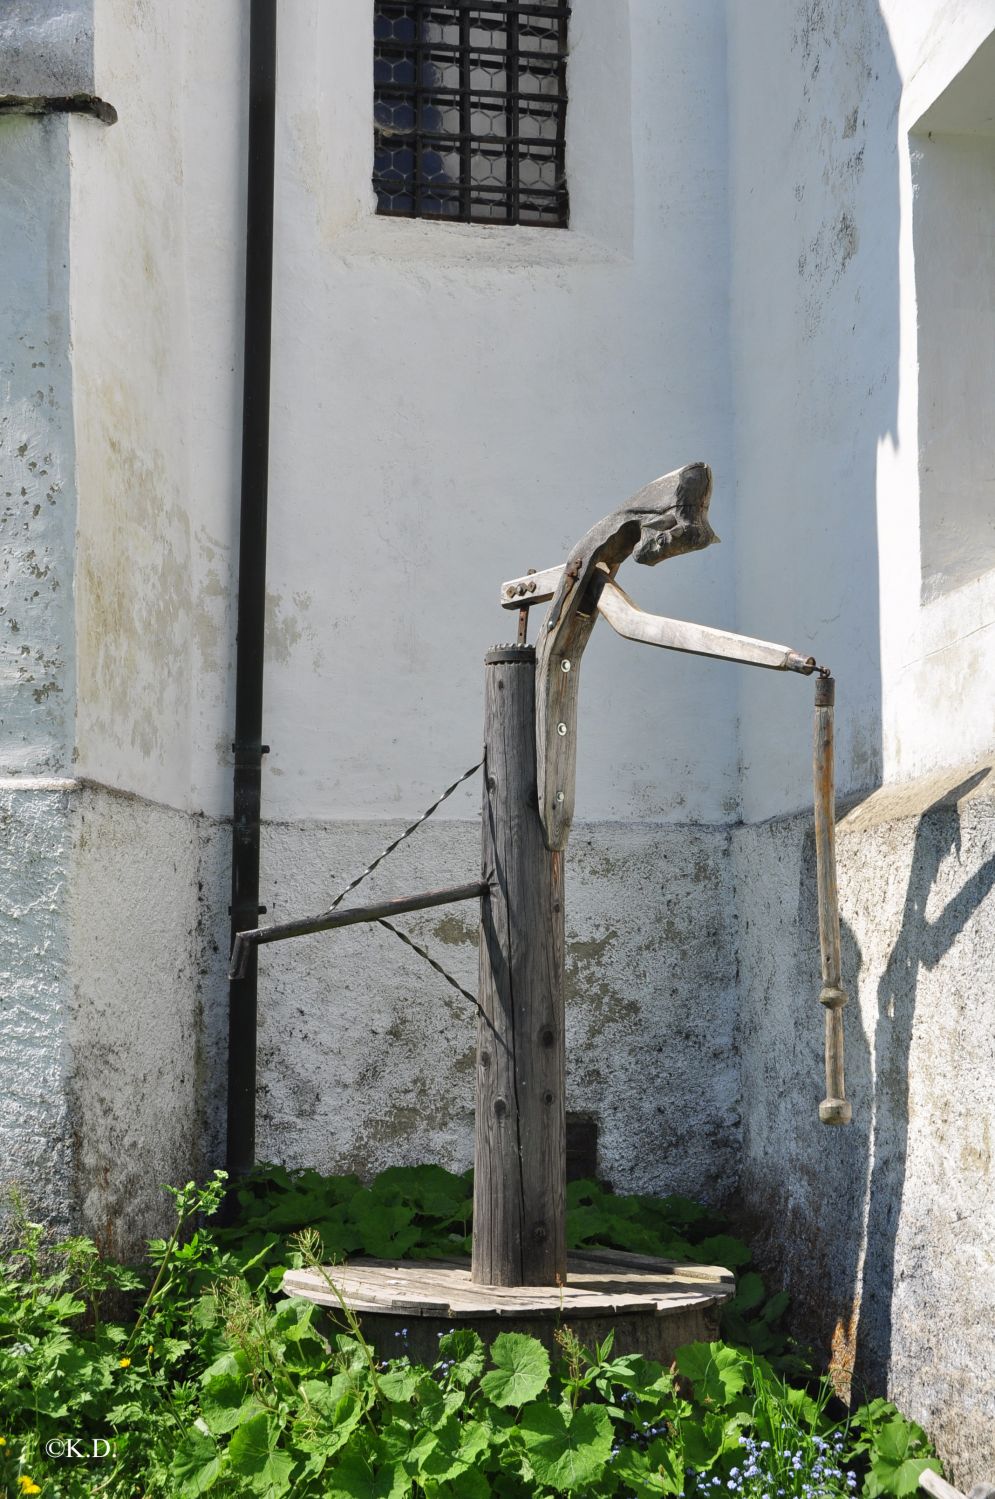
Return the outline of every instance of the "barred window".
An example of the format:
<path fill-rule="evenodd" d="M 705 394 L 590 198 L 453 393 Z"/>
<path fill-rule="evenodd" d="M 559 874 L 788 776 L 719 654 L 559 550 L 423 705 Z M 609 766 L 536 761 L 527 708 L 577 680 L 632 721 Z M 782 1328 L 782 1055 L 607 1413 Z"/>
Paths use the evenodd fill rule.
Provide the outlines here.
<path fill-rule="evenodd" d="M 468 0 L 375 0 L 374 88 L 375 94 L 375 157 L 373 178 L 379 214 L 485 223 L 564 227 L 569 213 L 564 161 L 568 5 L 554 0 L 491 4 Z"/>

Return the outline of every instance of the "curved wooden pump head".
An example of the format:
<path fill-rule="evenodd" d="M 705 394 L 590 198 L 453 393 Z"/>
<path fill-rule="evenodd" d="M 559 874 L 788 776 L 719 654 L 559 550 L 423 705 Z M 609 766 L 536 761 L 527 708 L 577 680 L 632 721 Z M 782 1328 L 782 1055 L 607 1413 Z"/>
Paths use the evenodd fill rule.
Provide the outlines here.
<path fill-rule="evenodd" d="M 536 702 L 537 771 L 539 808 L 546 845 L 552 850 L 565 850 L 573 817 L 575 788 L 577 703 L 581 657 L 596 619 L 598 597 L 605 578 L 612 578 L 629 555 L 647 566 L 703 548 L 719 540 L 707 519 L 713 479 L 708 465 L 698 461 L 660 477 L 639 491 L 621 507 L 595 525 L 571 551 L 537 641 Z"/>

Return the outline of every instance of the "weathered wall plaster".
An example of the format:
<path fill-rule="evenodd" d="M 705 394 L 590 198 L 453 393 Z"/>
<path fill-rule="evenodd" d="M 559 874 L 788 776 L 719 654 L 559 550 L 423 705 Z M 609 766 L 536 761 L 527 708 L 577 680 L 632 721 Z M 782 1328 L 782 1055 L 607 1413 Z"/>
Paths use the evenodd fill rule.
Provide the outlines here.
<path fill-rule="evenodd" d="M 717 1203 L 734 1189 L 739 1138 L 738 1071 L 734 1050 L 735 966 L 726 829 L 639 824 L 577 824 L 567 862 L 568 1019 L 568 1109 L 595 1114 L 600 1126 L 600 1170 L 621 1190 L 693 1192 Z M 260 948 L 259 1155 L 296 1165 L 370 1173 L 396 1162 L 435 1159 L 460 1170 L 472 1163 L 475 1011 L 390 933 L 370 926 Z M 322 907 L 401 830 L 396 823 L 269 824 L 264 841 L 263 896 L 271 920 Z M 472 877 L 480 866 L 479 824 L 453 821 L 427 825 L 374 875 L 363 892 L 399 893 Z M 471 904 L 406 917 L 398 922 L 442 962 L 471 993 L 477 991 L 477 908 Z"/>
<path fill-rule="evenodd" d="M 68 949 L 67 915 L 71 839 L 69 783 L 6 778 L 0 784 L 0 1138 L 3 1142 L 0 1187 L 18 1186 L 30 1212 L 42 1213 L 61 1230 L 69 1228 L 72 1191 L 64 1059 L 67 1018 L 65 983 Z"/>
<path fill-rule="evenodd" d="M 54 97 L 93 92 L 93 0 L 5 0 L 0 15 L 0 94 Z"/>
<path fill-rule="evenodd" d="M 854 1120 L 849 1128 L 826 1129 L 816 1116 L 824 1090 L 812 836 L 808 817 L 793 817 L 735 829 L 732 841 L 739 929 L 743 1132 L 742 1193 L 763 1256 L 793 1295 L 796 1315 L 845 1383 L 855 1364 L 855 1382 L 889 1394 L 932 1433 L 954 1476 L 969 1487 L 995 1465 L 995 1373 L 991 1297 L 995 1202 L 990 1095 L 995 1055 L 995 1008 L 986 979 L 995 958 L 995 785 L 990 759 L 898 791 L 879 791 L 842 818 L 838 832 L 844 980 L 852 999 L 846 1014 L 846 1070 Z"/>
<path fill-rule="evenodd" d="M 0 118 L 0 450 L 0 672 L 4 701 L 0 769 L 5 774 L 49 775 L 66 773 L 73 747 L 74 681 L 73 579 L 76 516 L 72 400 L 69 343 L 69 178 L 68 133 L 65 118 L 36 119 Z"/>
<path fill-rule="evenodd" d="M 204 836 L 201 819 L 101 787 L 82 785 L 72 800 L 72 844 L 67 916 L 70 933 L 69 993 L 65 998 L 66 1082 L 71 1135 L 74 1220 L 108 1252 L 125 1258 L 141 1252 L 146 1235 L 162 1232 L 172 1220 L 171 1204 L 161 1185 L 205 1174 L 213 1163 L 204 1118 L 216 1108 L 219 1074 L 208 1066 L 205 1054 L 225 988 L 201 973 L 209 938 L 202 928 L 198 878 Z"/>

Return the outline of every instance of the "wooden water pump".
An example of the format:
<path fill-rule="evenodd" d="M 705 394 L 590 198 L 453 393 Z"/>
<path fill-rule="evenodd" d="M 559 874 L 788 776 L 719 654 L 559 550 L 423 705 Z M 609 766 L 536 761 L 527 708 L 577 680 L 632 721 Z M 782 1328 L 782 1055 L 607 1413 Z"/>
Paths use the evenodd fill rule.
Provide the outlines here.
<path fill-rule="evenodd" d="M 582 654 L 599 615 L 625 638 L 670 649 L 807 675 L 816 674 L 815 791 L 819 916 L 826 1031 L 826 1097 L 818 1110 L 823 1123 L 849 1123 L 851 1105 L 845 1100 L 839 927 L 833 831 L 833 680 L 813 659 L 780 645 L 642 612 L 618 586 L 614 576 L 628 555 L 649 566 L 703 548 L 718 540 L 707 518 L 712 482 L 708 465 L 696 462 L 656 480 L 588 532 L 561 566 L 512 579 L 502 586 L 501 605 L 519 612 L 519 642 L 488 654 L 485 721 L 484 878 L 492 892 L 483 907 L 477 1085 L 473 1279 L 499 1285 L 553 1284 L 565 1275 L 564 1190 L 565 1178 L 564 863 L 574 810 L 578 692 Z M 550 601 L 535 651 L 525 644 L 529 609 Z"/>
<path fill-rule="evenodd" d="M 346 909 L 341 902 L 438 804 L 403 833 L 318 916 L 238 933 L 231 956 L 231 975 L 238 978 L 254 946 L 371 920 L 391 928 L 388 916 L 466 900 L 481 901 L 472 1280 L 479 1285 L 547 1287 L 566 1284 L 565 1141 L 564 886 L 565 856 L 574 809 L 578 691 L 582 654 L 599 615 L 622 637 L 663 648 L 805 675 L 816 674 L 815 809 L 819 920 L 826 1033 L 826 1094 L 818 1113 L 827 1125 L 850 1122 L 844 1084 L 840 935 L 834 852 L 833 679 L 814 659 L 780 645 L 641 611 L 614 579 L 627 557 L 649 566 L 708 546 L 718 540 L 707 518 L 713 478 L 707 464 L 693 463 L 657 479 L 588 531 L 562 565 L 503 583 L 499 602 L 519 615 L 518 641 L 489 651 L 485 659 L 484 781 L 481 879 L 463 885 Z M 530 609 L 549 602 L 536 648 L 525 643 Z"/>

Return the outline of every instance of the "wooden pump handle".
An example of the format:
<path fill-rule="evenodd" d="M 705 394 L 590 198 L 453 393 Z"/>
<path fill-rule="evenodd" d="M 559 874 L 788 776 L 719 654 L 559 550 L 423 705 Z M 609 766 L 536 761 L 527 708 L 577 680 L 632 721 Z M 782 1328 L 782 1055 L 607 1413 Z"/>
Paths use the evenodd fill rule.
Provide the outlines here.
<path fill-rule="evenodd" d="M 848 999 L 841 980 L 841 946 L 835 849 L 834 722 L 835 681 L 827 674 L 816 679 L 813 759 L 815 832 L 819 928 L 821 955 L 822 986 L 819 998 L 825 1009 L 825 1060 L 826 1096 L 819 1106 L 819 1119 L 825 1124 L 848 1124 L 852 1116 L 851 1106 L 845 1097 L 843 1008 Z"/>

